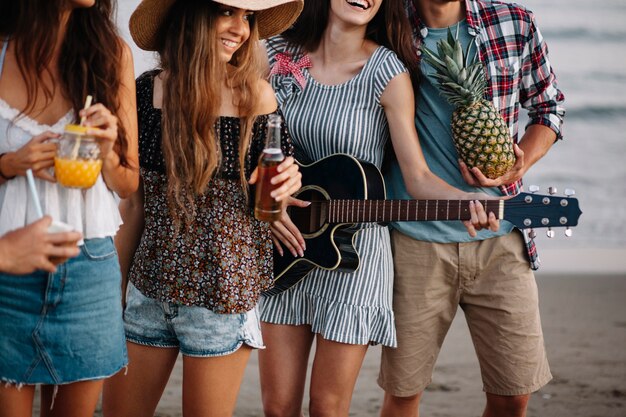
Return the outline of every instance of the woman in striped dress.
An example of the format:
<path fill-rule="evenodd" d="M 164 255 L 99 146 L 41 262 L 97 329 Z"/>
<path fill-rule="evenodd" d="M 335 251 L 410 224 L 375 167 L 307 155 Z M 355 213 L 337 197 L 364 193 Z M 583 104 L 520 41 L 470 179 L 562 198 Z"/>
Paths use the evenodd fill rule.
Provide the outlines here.
<path fill-rule="evenodd" d="M 414 98 L 410 74 L 418 74 L 402 0 L 318 0 L 305 2 L 303 13 L 292 29 L 280 37 L 270 39 L 266 44 L 272 72 L 271 81 L 292 136 L 297 158 L 313 161 L 338 153 L 345 153 L 381 167 L 386 145 L 390 137 L 410 192 L 416 198 L 459 199 L 478 198 L 450 186 L 430 172 L 420 149 L 414 125 Z M 396 345 L 392 300 L 393 270 L 388 229 L 375 224 L 369 224 L 356 234 L 355 246 L 360 258 L 360 268 L 353 273 L 316 269 L 288 291 L 261 300 L 262 332 L 268 349 L 259 353 L 263 403 L 266 416 L 300 416 L 310 349 L 315 339 L 315 352 L 310 387 L 310 415 L 348 415 L 352 393 L 368 344 Z M 305 249 L 302 237 L 286 215 L 272 226 L 274 234 L 294 255 L 303 253 Z M 498 223 L 478 206 L 479 220 L 467 225 L 469 231 L 486 225 L 497 229 Z"/>

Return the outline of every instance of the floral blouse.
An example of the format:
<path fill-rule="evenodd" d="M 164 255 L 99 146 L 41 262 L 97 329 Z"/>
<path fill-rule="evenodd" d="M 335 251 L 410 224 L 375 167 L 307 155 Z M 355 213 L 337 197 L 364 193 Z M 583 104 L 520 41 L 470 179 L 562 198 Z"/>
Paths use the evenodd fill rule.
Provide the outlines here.
<path fill-rule="evenodd" d="M 238 142 L 241 119 L 233 117 L 220 117 L 216 127 L 219 137 L 222 162 L 205 193 L 195 197 L 196 214 L 191 225 L 186 224 L 177 232 L 167 206 L 165 163 L 161 147 L 161 110 L 153 107 L 153 80 L 158 71 L 149 71 L 137 79 L 137 95 L 139 130 L 140 171 L 144 187 L 145 224 L 143 234 L 131 267 L 129 279 L 144 295 L 165 302 L 205 307 L 217 313 L 239 313 L 251 310 L 256 304 L 260 293 L 270 287 L 273 281 L 273 248 L 268 224 L 256 220 L 253 215 L 253 209 L 241 186 Z M 252 131 L 252 138 L 244 169 L 248 178 L 254 169 L 265 142 L 267 115 L 257 116 Z M 283 152 L 287 155 L 294 154 L 290 136 L 283 124 L 282 141 Z"/>

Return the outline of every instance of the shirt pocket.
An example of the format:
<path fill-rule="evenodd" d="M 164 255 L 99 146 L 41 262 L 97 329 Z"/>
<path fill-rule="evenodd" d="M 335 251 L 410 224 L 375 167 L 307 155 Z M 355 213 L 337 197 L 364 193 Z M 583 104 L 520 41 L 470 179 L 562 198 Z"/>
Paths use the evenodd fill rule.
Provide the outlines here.
<path fill-rule="evenodd" d="M 508 62 L 496 61 L 488 63 L 488 75 L 492 89 L 493 98 L 493 102 L 497 109 L 501 111 L 505 109 L 511 110 L 517 106 L 519 99 L 521 78 L 520 65 L 519 61 Z"/>

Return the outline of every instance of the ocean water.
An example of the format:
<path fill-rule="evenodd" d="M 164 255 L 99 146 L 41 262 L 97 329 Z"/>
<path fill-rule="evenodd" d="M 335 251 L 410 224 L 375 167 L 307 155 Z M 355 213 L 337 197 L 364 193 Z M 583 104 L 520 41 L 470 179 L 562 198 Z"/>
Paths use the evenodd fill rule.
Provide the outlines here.
<path fill-rule="evenodd" d="M 545 187 L 553 185 L 560 189 L 575 188 L 583 213 L 572 238 L 564 239 L 558 231 L 555 239 L 539 238 L 540 248 L 601 248 L 623 249 L 626 256 L 626 125 L 626 23 L 626 2 L 622 0 L 605 0 L 598 2 L 575 0 L 527 0 L 519 3 L 533 11 L 538 25 L 548 45 L 550 56 L 559 84 L 566 97 L 565 106 L 564 140 L 555 144 L 546 156 L 531 169 L 525 178 L 525 184 L 539 184 L 545 192 Z"/>
<path fill-rule="evenodd" d="M 566 188 L 574 188 L 583 213 L 578 226 L 573 231 L 573 237 L 565 238 L 562 229 L 555 229 L 556 237 L 549 240 L 541 230 L 537 230 L 539 249 L 617 249 L 626 256 L 626 123 L 626 23 L 626 0 L 585 1 L 581 0 L 527 0 L 516 2 L 535 12 L 537 24 L 548 44 L 551 59 L 559 84 L 566 97 L 565 105 L 567 110 L 564 127 L 564 140 L 555 144 L 546 156 L 535 165 L 525 178 L 525 185 L 535 184 L 541 186 L 541 193 L 546 193 L 547 187 L 554 186 L 561 192 Z M 123 34 L 133 49 L 136 75 L 154 66 L 154 56 L 135 47 L 128 33 L 128 19 L 139 0 L 125 0 L 119 2 L 118 22 Z M 522 117 L 521 126 L 526 123 Z"/>

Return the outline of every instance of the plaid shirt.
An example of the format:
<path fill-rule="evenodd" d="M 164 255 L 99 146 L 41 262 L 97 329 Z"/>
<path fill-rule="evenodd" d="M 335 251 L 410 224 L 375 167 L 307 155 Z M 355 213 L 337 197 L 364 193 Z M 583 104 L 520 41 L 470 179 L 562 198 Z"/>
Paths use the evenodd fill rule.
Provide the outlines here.
<path fill-rule="evenodd" d="M 530 11 L 518 5 L 497 1 L 466 0 L 466 18 L 469 28 L 469 34 L 475 37 L 480 59 L 484 65 L 488 82 L 485 98 L 491 101 L 500 112 L 508 125 L 513 139 L 517 144 L 518 138 L 518 121 L 520 105 L 528 111 L 529 120 L 528 125 L 539 124 L 551 128 L 556 134 L 558 139 L 562 139 L 561 129 L 565 111 L 562 105 L 565 97 L 557 87 L 556 79 L 549 61 L 547 47 Z M 413 36 L 418 56 L 423 36 L 427 35 L 427 29 L 418 16 L 414 0 L 405 0 L 405 5 L 413 30 Z M 525 229 L 524 234 L 532 269 L 538 269 L 539 263 L 535 244 Z M 504 195 L 514 195 L 522 191 L 522 180 L 499 188 Z"/>

